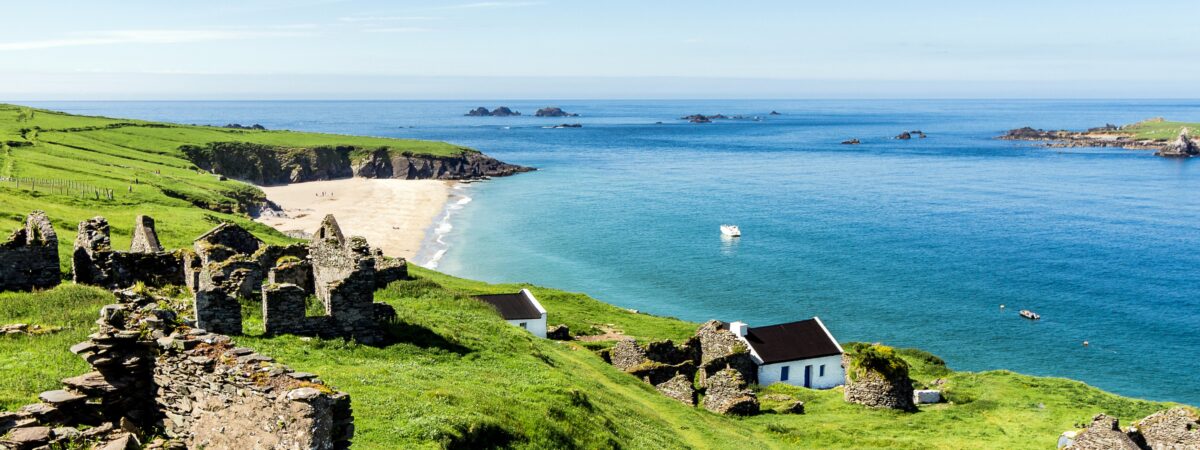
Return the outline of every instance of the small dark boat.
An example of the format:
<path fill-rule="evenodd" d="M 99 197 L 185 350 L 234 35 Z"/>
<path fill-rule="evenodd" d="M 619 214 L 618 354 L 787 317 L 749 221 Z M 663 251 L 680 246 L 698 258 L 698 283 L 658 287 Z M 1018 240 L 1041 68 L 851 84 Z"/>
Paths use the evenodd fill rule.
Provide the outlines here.
<path fill-rule="evenodd" d="M 1029 310 L 1022 310 L 1018 313 L 1024 318 L 1032 320 L 1040 320 L 1040 315 L 1036 313 Z"/>

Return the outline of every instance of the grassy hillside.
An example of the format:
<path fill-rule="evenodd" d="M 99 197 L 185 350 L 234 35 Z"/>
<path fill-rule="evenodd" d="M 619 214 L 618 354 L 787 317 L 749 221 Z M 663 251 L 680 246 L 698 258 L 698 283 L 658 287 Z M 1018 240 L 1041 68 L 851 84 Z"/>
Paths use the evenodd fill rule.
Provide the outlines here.
<path fill-rule="evenodd" d="M 717 448 L 753 442 L 755 448 L 1048 448 L 1059 433 L 1103 410 L 1126 421 L 1140 418 L 1166 405 L 1116 396 L 1071 380 L 1025 376 L 1004 371 L 975 373 L 949 371 L 937 357 L 915 350 L 902 350 L 919 384 L 941 379 L 951 403 L 927 407 L 914 414 L 872 410 L 842 402 L 840 390 L 820 391 L 772 385 L 760 394 L 767 409 L 795 397 L 807 402 L 806 415 L 765 414 L 747 418 L 723 417 L 670 400 L 643 383 L 605 364 L 593 351 L 608 344 L 538 340 L 501 320 L 492 310 L 469 298 L 470 293 L 509 292 L 529 286 L 549 309 L 549 322 L 568 324 L 574 331 L 592 334 L 613 330 L 642 340 L 687 338 L 698 324 L 627 311 L 579 294 L 526 285 L 489 285 L 413 267 L 417 280 L 394 283 L 376 294 L 378 299 L 394 305 L 401 321 L 390 330 L 399 343 L 378 349 L 341 341 L 291 337 L 263 338 L 258 304 L 245 304 L 247 336 L 238 340 L 300 370 L 312 372 L 352 395 L 356 420 L 355 448 L 483 448 L 490 444 L 521 448 Z M 100 214 L 111 219 L 118 248 L 127 246 L 133 216 L 141 212 L 158 218 L 160 236 L 168 247 L 181 247 L 220 220 L 238 222 L 269 242 L 287 241 L 281 234 L 254 224 L 241 215 L 200 208 L 173 193 L 228 201 L 253 187 L 196 172 L 174 152 L 181 139 L 168 139 L 173 131 L 194 137 L 231 131 L 201 127 L 124 127 L 87 131 L 47 131 L 53 128 L 108 126 L 114 120 L 66 115 L 0 106 L 0 131 L 8 141 L 0 160 L 0 176 L 64 178 L 117 190 L 114 200 L 47 192 L 0 182 L 0 230 L 13 229 L 28 210 L 45 209 L 55 221 L 64 254 L 69 251 L 77 221 Z M 98 307 L 115 299 L 99 288 L 65 285 L 42 293 L 0 293 L 0 324 L 23 323 L 67 327 L 58 333 L 38 336 L 0 336 L 0 409 L 11 409 L 33 401 L 40 391 L 57 388 L 59 379 L 84 372 L 87 366 L 67 349 L 90 333 Z M 30 122 L 42 127 L 38 137 L 20 140 L 20 129 Z M 325 135 L 275 133 L 296 138 Z M 139 180 L 131 194 L 125 189 L 135 177 Z"/>
<path fill-rule="evenodd" d="M 479 448 L 485 441 L 520 448 L 713 448 L 754 441 L 758 448 L 1047 448 L 1059 433 L 1103 410 L 1126 421 L 1140 418 L 1167 405 L 1115 396 L 1071 380 L 1026 376 L 1004 371 L 975 373 L 950 371 L 933 355 L 915 350 L 900 351 L 914 368 L 913 378 L 927 385 L 940 378 L 952 403 L 929 406 L 914 414 L 874 410 L 841 401 L 841 390 L 820 391 L 775 385 L 759 393 L 767 408 L 784 403 L 784 396 L 806 401 L 806 415 L 765 414 L 747 418 L 723 417 L 667 399 L 645 384 L 605 364 L 593 351 L 579 344 L 541 340 L 506 324 L 490 309 L 469 298 L 468 294 L 532 289 L 549 310 L 550 323 L 568 323 L 577 329 L 611 327 L 642 339 L 682 338 L 699 324 L 629 312 L 582 295 L 528 285 L 488 285 L 417 268 L 418 280 L 398 282 L 378 292 L 376 298 L 396 306 L 401 323 L 391 330 L 400 342 L 381 349 L 340 341 L 291 337 L 262 338 L 259 305 L 246 304 L 246 336 L 238 340 L 300 370 L 318 373 L 326 381 L 352 395 L 356 417 L 356 448 Z M 0 294 L 0 324 L 18 321 L 70 327 L 67 331 L 39 337 L 0 337 L 0 408 L 9 409 L 34 400 L 35 393 L 56 387 L 58 379 L 84 371 L 84 364 L 66 348 L 86 335 L 99 305 L 112 300 L 109 294 L 91 287 L 63 286 L 41 294 Z"/>
<path fill-rule="evenodd" d="M 1120 132 L 1125 134 L 1129 134 L 1136 139 L 1173 140 L 1177 137 L 1183 128 L 1187 128 L 1191 137 L 1200 137 L 1200 123 L 1195 123 L 1166 121 L 1159 118 L 1157 119 L 1152 119 L 1121 127 Z"/>
<path fill-rule="evenodd" d="M 238 211 L 238 206 L 264 197 L 259 188 L 232 180 L 221 181 L 214 175 L 197 170 L 178 148 L 183 145 L 202 145 L 213 142 L 248 142 L 285 147 L 350 146 L 369 148 L 387 147 L 392 150 L 425 155 L 453 155 L 472 150 L 437 142 L 282 131 L 262 131 L 179 125 L 73 115 L 0 103 L 0 206 L 0 234 L 16 228 L 30 210 L 41 209 L 47 211 L 60 235 L 60 247 L 64 263 L 70 251 L 75 229 L 80 221 L 103 213 L 113 227 L 114 244 L 118 249 L 127 247 L 135 214 L 148 214 L 160 223 L 160 237 L 166 247 L 181 247 L 222 221 L 235 222 L 254 231 L 273 244 L 285 239 L 275 231 L 251 221 Z"/>

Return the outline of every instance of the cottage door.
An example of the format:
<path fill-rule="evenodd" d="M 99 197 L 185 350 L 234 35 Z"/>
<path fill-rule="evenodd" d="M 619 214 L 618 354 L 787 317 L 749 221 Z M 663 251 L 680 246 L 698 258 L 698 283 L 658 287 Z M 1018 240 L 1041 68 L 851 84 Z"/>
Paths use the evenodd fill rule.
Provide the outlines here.
<path fill-rule="evenodd" d="M 806 388 L 811 388 L 812 386 L 811 382 L 812 372 L 812 365 L 806 365 L 804 371 L 804 382 L 803 386 Z"/>

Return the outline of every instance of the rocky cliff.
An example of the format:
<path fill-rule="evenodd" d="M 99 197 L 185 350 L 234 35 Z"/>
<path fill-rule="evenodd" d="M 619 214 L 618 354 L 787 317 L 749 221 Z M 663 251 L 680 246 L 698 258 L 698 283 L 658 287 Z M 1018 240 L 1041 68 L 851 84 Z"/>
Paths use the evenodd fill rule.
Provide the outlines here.
<path fill-rule="evenodd" d="M 386 148 L 371 150 L 348 146 L 301 148 L 286 148 L 239 142 L 216 142 L 200 146 L 186 145 L 179 148 L 198 168 L 217 174 L 261 185 L 270 185 L 353 177 L 415 179 L 436 179 L 451 180 L 513 175 L 535 169 L 505 163 L 475 151 L 464 149 L 461 153 L 451 156 L 420 155 Z"/>

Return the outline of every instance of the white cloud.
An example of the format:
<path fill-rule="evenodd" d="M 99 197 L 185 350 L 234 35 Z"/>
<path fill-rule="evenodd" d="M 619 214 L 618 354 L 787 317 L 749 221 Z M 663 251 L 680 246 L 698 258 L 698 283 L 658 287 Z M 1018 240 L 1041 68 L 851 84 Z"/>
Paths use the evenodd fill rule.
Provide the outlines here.
<path fill-rule="evenodd" d="M 0 51 L 16 51 L 85 46 L 132 44 L 166 44 L 281 37 L 292 37 L 309 35 L 309 32 L 274 30 L 270 31 L 225 29 L 200 29 L 198 30 L 119 30 L 85 33 L 81 33 L 74 37 L 26 41 L 0 42 Z"/>

